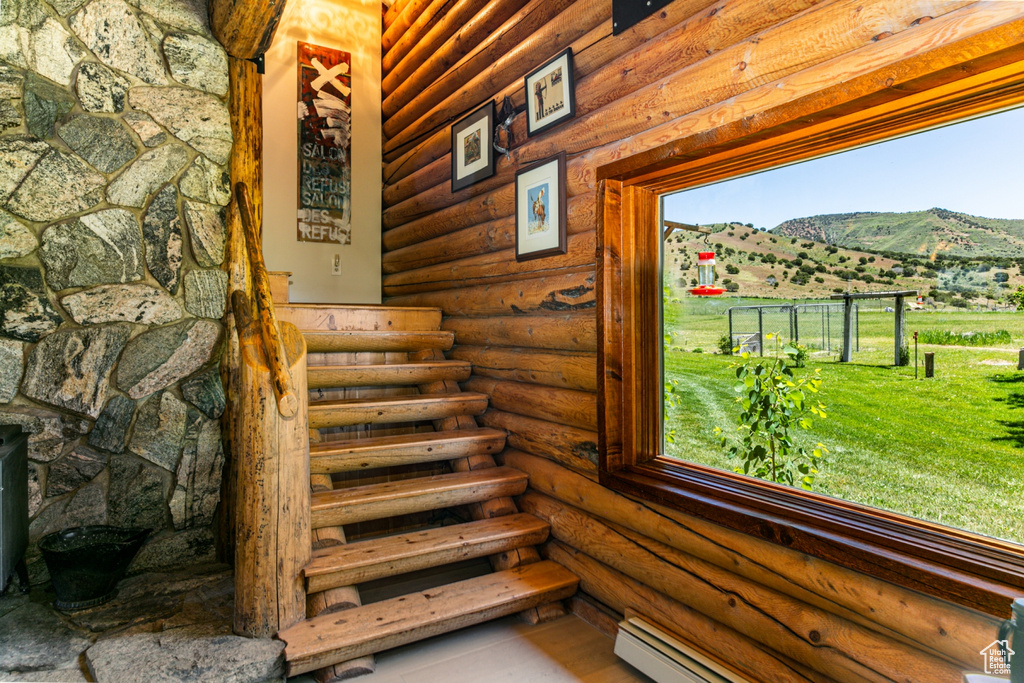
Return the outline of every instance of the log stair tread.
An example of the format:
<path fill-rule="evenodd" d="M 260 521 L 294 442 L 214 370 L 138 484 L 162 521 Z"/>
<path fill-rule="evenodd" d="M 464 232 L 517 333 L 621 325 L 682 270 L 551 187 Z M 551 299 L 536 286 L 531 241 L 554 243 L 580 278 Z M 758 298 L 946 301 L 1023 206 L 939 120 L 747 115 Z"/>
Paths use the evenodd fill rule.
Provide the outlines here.
<path fill-rule="evenodd" d="M 321 442 L 310 446 L 311 473 L 322 474 L 446 460 L 473 455 L 500 453 L 505 443 L 506 433 L 501 430 L 483 428 L 479 429 L 465 429 Z"/>
<path fill-rule="evenodd" d="M 450 350 L 454 343 L 455 333 L 450 331 L 422 331 L 388 330 L 373 331 L 359 330 L 333 331 L 315 330 L 303 330 L 302 334 L 306 340 L 309 353 L 360 352 L 395 352 L 434 349 L 443 351 Z"/>
<path fill-rule="evenodd" d="M 346 399 L 310 402 L 308 411 L 310 428 L 316 429 L 361 424 L 381 424 L 440 419 L 465 415 L 481 415 L 487 408 L 489 398 L 486 394 L 471 392 L 463 392 Z"/>
<path fill-rule="evenodd" d="M 575 592 L 579 578 L 552 561 L 543 561 L 450 584 L 436 588 L 305 620 L 276 634 L 286 645 L 284 653 L 290 677 L 341 661 L 345 661 L 514 613 L 553 601 L 567 598 Z"/>
<path fill-rule="evenodd" d="M 412 361 L 401 363 L 378 364 L 334 365 L 311 366 L 307 371 L 309 389 L 344 387 L 415 385 L 444 380 L 461 381 L 468 380 L 472 370 L 472 364 L 467 361 L 453 360 L 435 361 Z"/>
<path fill-rule="evenodd" d="M 495 467 L 471 471 L 379 483 L 314 493 L 312 497 L 312 527 L 337 526 L 404 514 L 457 506 L 498 497 L 520 495 L 526 490 L 528 476 L 521 471 L 504 467 Z"/>
<path fill-rule="evenodd" d="M 311 593 L 339 586 L 353 585 L 380 578 L 489 555 L 544 542 L 548 536 L 549 524 L 532 515 L 518 512 L 518 514 L 423 530 L 330 547 L 314 551 L 312 561 L 306 568 L 307 591 Z"/>

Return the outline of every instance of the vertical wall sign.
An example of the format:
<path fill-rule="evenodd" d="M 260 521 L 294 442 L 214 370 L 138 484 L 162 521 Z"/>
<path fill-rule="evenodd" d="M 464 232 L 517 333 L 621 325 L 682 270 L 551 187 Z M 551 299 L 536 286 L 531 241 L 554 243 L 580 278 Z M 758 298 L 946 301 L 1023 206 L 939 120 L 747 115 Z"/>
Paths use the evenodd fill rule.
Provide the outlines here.
<path fill-rule="evenodd" d="M 351 243 L 351 55 L 347 52 L 300 42 L 298 46 L 298 149 L 299 157 L 297 239 L 304 242 L 321 242 L 346 245 Z"/>

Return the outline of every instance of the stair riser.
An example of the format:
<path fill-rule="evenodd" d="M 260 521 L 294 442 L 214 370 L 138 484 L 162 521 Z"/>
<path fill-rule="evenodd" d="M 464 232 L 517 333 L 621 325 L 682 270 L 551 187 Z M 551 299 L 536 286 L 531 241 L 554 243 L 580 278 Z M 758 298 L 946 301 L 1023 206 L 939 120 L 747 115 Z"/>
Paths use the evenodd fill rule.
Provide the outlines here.
<path fill-rule="evenodd" d="M 309 407 L 309 427 L 315 429 L 334 427 L 351 426 L 361 424 L 386 424 L 441 419 L 466 415 L 480 415 L 487 409 L 487 399 L 479 400 L 455 400 L 389 405 L 387 407 L 358 405 L 319 407 L 314 404 Z"/>
<path fill-rule="evenodd" d="M 294 323 L 300 330 L 323 331 L 347 330 L 368 331 L 393 331 L 398 330 L 431 331 L 440 329 L 441 315 L 440 309 L 375 306 L 313 305 L 291 304 L 283 306 L 275 306 L 275 311 L 279 320 Z"/>
<path fill-rule="evenodd" d="M 377 579 L 481 557 L 542 543 L 547 539 L 548 531 L 545 527 L 534 532 L 493 539 L 480 543 L 469 544 L 454 548 L 442 549 L 431 553 L 363 567 L 354 567 L 341 571 L 307 578 L 307 592 L 312 593 L 336 587 L 354 585 Z"/>
<path fill-rule="evenodd" d="M 399 448 L 383 448 L 376 452 L 360 452 L 352 454 L 345 453 L 319 456 L 313 453 L 310 459 L 311 474 L 326 474 L 374 469 L 384 467 L 433 462 L 484 454 L 498 454 L 504 449 L 505 437 L 496 437 L 482 441 L 458 441 L 450 443 L 440 443 L 428 448 L 419 447 Z"/>
<path fill-rule="evenodd" d="M 472 369 L 470 365 L 462 367 L 424 368 L 410 368 L 406 366 L 396 366 L 392 369 L 387 366 L 373 371 L 362 369 L 357 366 L 327 369 L 311 367 L 308 371 L 308 385 L 310 389 L 318 389 L 373 386 L 414 385 L 443 380 L 464 381 L 468 379 Z"/>
<path fill-rule="evenodd" d="M 307 342 L 307 352 L 312 353 L 400 352 L 409 352 L 433 349 L 444 351 L 448 350 L 453 346 L 454 334 L 450 332 L 398 332 L 385 334 L 352 331 L 335 333 L 323 332 L 304 332 Z"/>
<path fill-rule="evenodd" d="M 457 506 L 502 497 L 519 495 L 525 492 L 528 482 L 524 479 L 505 481 L 493 484 L 481 484 L 469 487 L 433 492 L 426 494 L 414 494 L 402 497 L 395 497 L 354 505 L 320 506 L 315 503 L 312 512 L 312 528 L 343 525 L 380 519 L 394 516 Z"/>

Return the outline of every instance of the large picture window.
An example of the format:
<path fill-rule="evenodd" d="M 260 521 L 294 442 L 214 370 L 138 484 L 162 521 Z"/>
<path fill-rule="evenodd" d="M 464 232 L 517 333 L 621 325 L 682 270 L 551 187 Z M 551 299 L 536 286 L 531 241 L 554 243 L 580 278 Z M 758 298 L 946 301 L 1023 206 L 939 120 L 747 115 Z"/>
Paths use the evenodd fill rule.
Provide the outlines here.
<path fill-rule="evenodd" d="M 885 436 L 866 422 L 892 416 L 892 386 L 860 418 L 836 417 L 850 397 L 828 392 L 843 382 L 825 374 L 821 400 L 832 413 L 806 434 L 810 446 L 829 441 L 840 446 L 828 455 L 853 468 L 843 473 L 827 459 L 809 491 L 732 471 L 737 461 L 729 461 L 712 428 L 735 430 L 737 416 L 714 412 L 737 380 L 723 354 L 716 368 L 687 368 L 697 387 L 683 388 L 681 403 L 665 406 L 665 381 L 682 367 L 709 361 L 717 348 L 742 346 L 759 358 L 769 333 L 782 332 L 786 346 L 794 341 L 787 312 L 765 328 L 702 331 L 699 312 L 690 326 L 671 300 L 693 285 L 699 244 L 703 252 L 703 235 L 674 233 L 666 240 L 661 221 L 714 224 L 708 251 L 721 244 L 720 285 L 740 296 L 752 280 L 788 295 L 790 288 L 812 293 L 808 303 L 840 303 L 812 313 L 845 316 L 843 294 L 879 289 L 903 292 L 900 306 L 935 306 L 935 311 L 1007 305 L 1020 276 L 1019 262 L 984 263 L 944 256 L 956 268 L 932 268 L 937 260 L 920 256 L 893 257 L 892 239 L 887 246 L 841 245 L 821 238 L 821 226 L 805 225 L 785 239 L 778 233 L 754 230 L 809 216 L 801 210 L 773 225 L 774 218 L 708 217 L 671 214 L 686 194 L 668 198 L 667 216 L 660 213 L 664 196 L 1015 107 L 1024 102 L 1024 64 L 987 57 L 961 64 L 928 59 L 899 66 L 909 80 L 898 87 L 870 75 L 599 168 L 599 233 L 601 260 L 598 273 L 601 483 L 881 578 L 1000 616 L 1008 616 L 1010 602 L 1024 591 L 1024 538 L 1019 526 L 1019 476 L 979 469 L 971 500 L 952 516 L 948 507 L 961 503 L 966 486 L 944 491 L 941 475 L 927 482 L 918 504 L 901 507 L 899 494 L 886 498 L 853 488 L 880 456 L 918 448 L 921 472 L 932 455 L 969 480 L 966 459 L 952 440 L 920 434 L 920 440 L 902 428 Z M 986 388 L 984 416 L 970 387 L 959 396 L 934 395 L 922 420 L 964 439 L 974 412 L 984 422 L 1003 410 L 1012 422 L 1015 365 L 980 365 L 972 379 Z M 895 318 L 895 300 L 858 304 L 861 348 L 834 338 L 853 352 L 850 364 L 841 364 L 826 338 L 829 372 L 868 375 L 883 366 L 889 379 L 906 377 L 912 368 L 891 369 L 896 361 L 892 345 L 885 349 L 873 340 L 897 333 L 885 324 Z M 1004 362 L 1024 330 L 1009 316 L 985 347 L 942 344 L 946 382 L 979 348 L 998 348 Z M 1005 439 L 978 449 L 1011 469 L 1018 435 L 1011 424 L 1003 425 Z M 936 220 L 951 219 L 943 211 L 984 218 L 984 213 L 935 201 Z M 988 332 L 940 321 L 916 330 L 943 333 Z M 859 208 L 814 212 L 811 215 L 858 212 Z M 950 506 L 928 507 L 947 493 Z M 993 224 L 982 225 L 977 236 L 994 234 Z M 990 211 L 993 218 L 1024 218 Z M 767 279 L 774 268 L 778 290 Z M 995 117 L 964 126 L 988 125 Z"/>
<path fill-rule="evenodd" d="M 705 227 L 711 234 L 676 230 L 663 239 L 662 298 L 665 456 L 797 486 L 822 494 L 1024 544 L 1024 373 L 1016 370 L 1024 333 L 1024 184 L 1024 108 L 1014 110 L 671 195 L 662 204 L 666 219 Z M 720 296 L 703 296 L 698 288 L 698 254 L 714 251 Z M 849 353 L 845 355 L 846 296 L 851 295 Z M 775 369 L 778 382 L 759 381 L 754 373 Z M 774 410 L 771 401 L 782 398 L 788 409 Z M 763 412 L 750 399 L 768 401 Z"/>

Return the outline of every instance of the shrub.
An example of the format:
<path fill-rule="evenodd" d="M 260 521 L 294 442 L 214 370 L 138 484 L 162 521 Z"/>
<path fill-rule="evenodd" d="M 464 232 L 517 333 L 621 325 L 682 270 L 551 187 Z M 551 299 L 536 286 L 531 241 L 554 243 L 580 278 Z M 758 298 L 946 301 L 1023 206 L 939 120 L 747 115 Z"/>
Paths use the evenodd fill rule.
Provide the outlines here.
<path fill-rule="evenodd" d="M 806 251 L 801 251 L 796 255 L 801 259 L 806 259 L 810 257 Z"/>
<path fill-rule="evenodd" d="M 918 333 L 918 342 L 925 344 L 960 346 L 984 346 L 1000 344 L 1012 344 L 1012 339 L 1010 333 L 1004 329 L 992 332 L 958 332 L 929 330 Z"/>
<path fill-rule="evenodd" d="M 725 355 L 732 355 L 734 350 L 738 350 L 739 347 L 734 347 L 730 334 L 725 334 L 720 337 L 717 346 L 720 354 Z"/>
<path fill-rule="evenodd" d="M 820 276 L 817 276 L 813 279 L 818 283 L 824 283 L 825 279 Z"/>
<path fill-rule="evenodd" d="M 740 271 L 738 267 L 732 264 L 726 264 L 726 272 L 733 275 L 738 274 Z"/>
<path fill-rule="evenodd" d="M 809 413 L 822 419 L 826 418 L 825 407 L 820 402 L 812 403 L 810 394 L 818 394 L 822 382 L 817 369 L 811 378 L 797 378 L 786 360 L 794 360 L 800 350 L 792 345 L 783 345 L 778 335 L 768 334 L 766 340 L 775 340 L 775 358 L 754 360 L 749 353 L 741 354 L 742 362 L 734 364 L 737 381 L 734 388 L 741 411 L 737 419 L 739 437 L 731 442 L 720 427 L 714 428 L 722 446 L 742 462 L 736 472 L 810 490 L 827 451 L 821 443 L 811 450 L 795 443 L 795 429 L 811 429 Z"/>
<path fill-rule="evenodd" d="M 728 292 L 737 292 L 739 289 L 739 284 L 735 282 L 728 282 L 725 287 Z"/>
<path fill-rule="evenodd" d="M 692 349 L 692 353 L 702 354 L 703 353 L 703 349 L 699 347 Z"/>

